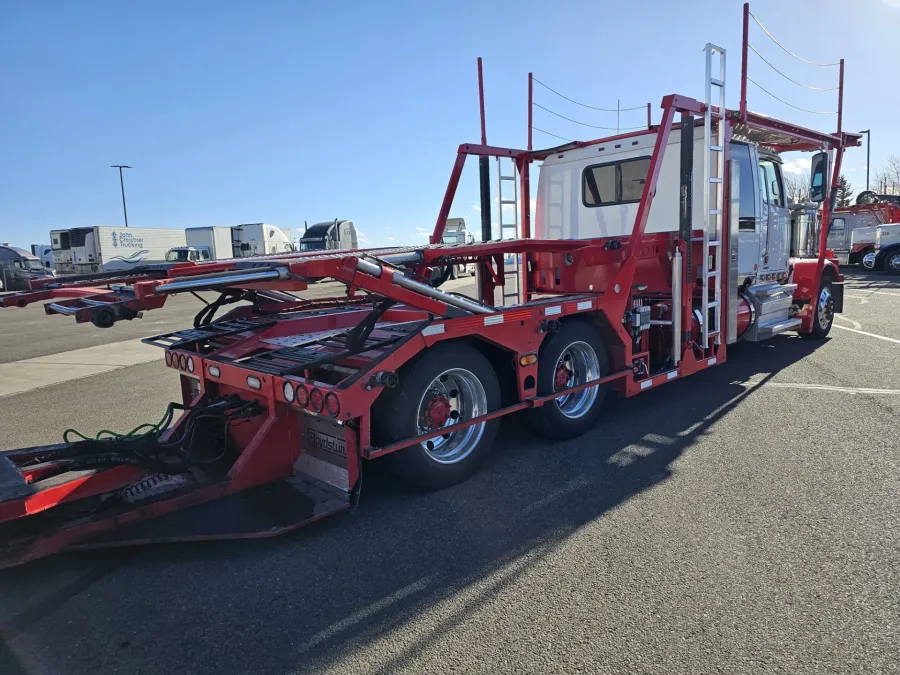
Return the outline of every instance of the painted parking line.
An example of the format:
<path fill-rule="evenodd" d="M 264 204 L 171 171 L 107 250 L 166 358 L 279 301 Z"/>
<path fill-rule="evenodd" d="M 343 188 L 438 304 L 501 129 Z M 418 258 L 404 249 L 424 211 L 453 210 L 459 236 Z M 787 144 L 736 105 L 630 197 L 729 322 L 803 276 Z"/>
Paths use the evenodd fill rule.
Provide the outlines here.
<path fill-rule="evenodd" d="M 0 397 L 8 396 L 62 383 L 160 359 L 162 355 L 159 348 L 144 344 L 139 339 L 135 339 L 90 347 L 0 364 Z"/>
<path fill-rule="evenodd" d="M 846 327 L 833 324 L 833 328 L 835 328 L 875 338 L 894 343 L 900 344 L 900 339 L 883 336 L 853 328 Z"/>

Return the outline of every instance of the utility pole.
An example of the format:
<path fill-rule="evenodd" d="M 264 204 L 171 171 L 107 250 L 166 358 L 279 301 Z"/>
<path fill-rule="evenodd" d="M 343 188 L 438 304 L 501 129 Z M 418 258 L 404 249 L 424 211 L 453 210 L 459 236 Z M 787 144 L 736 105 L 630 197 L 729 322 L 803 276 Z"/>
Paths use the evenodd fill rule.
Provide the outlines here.
<path fill-rule="evenodd" d="M 120 180 L 120 184 L 122 197 L 124 217 L 125 221 L 125 227 L 128 228 L 127 211 L 125 197 L 124 185 L 122 169 L 131 169 L 133 167 L 126 165 L 111 165 L 111 168 L 116 168 L 119 170 Z"/>
<path fill-rule="evenodd" d="M 866 190 L 869 191 L 869 184 L 870 162 L 870 130 L 868 129 L 858 132 L 861 134 L 866 134 L 867 138 L 866 144 L 867 150 L 867 160 L 866 183 Z"/>

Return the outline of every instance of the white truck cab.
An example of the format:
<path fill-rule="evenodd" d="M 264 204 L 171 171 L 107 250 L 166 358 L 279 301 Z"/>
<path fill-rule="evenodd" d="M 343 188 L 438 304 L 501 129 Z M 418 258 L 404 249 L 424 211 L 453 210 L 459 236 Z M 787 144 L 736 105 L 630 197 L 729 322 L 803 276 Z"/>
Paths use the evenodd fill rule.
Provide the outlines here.
<path fill-rule="evenodd" d="M 873 252 L 866 255 L 863 260 L 864 266 L 869 269 L 883 270 L 893 274 L 900 274 L 900 223 L 882 225 L 876 228 Z"/>

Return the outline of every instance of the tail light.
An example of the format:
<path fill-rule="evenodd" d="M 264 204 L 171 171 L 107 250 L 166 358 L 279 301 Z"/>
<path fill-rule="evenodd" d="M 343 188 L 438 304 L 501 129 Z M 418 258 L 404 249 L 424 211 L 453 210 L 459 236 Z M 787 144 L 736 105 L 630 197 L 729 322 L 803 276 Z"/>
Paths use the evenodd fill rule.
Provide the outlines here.
<path fill-rule="evenodd" d="M 289 403 L 294 402 L 295 396 L 293 385 L 289 382 L 285 381 L 283 385 L 283 393 L 285 400 Z"/>
<path fill-rule="evenodd" d="M 165 362 L 167 366 L 171 367 L 173 364 L 173 359 L 174 357 L 172 353 L 167 351 L 165 354 Z"/>
<path fill-rule="evenodd" d="M 308 405 L 310 396 L 308 389 L 303 385 L 301 384 L 296 387 L 296 401 L 298 405 L 305 408 Z"/>
<path fill-rule="evenodd" d="M 184 354 L 180 354 L 182 355 L 178 355 L 178 366 L 181 370 L 185 370 L 186 368 L 186 358 Z"/>
<path fill-rule="evenodd" d="M 317 413 L 322 412 L 324 405 L 324 398 L 322 393 L 320 390 L 313 388 L 309 395 L 309 405 L 310 409 Z"/>
<path fill-rule="evenodd" d="M 329 415 L 336 418 L 340 412 L 340 402 L 336 394 L 332 393 L 327 394 L 325 397 L 325 409 Z"/>
<path fill-rule="evenodd" d="M 193 373 L 195 369 L 194 361 L 192 357 L 188 357 L 187 360 L 187 370 L 191 373 Z"/>

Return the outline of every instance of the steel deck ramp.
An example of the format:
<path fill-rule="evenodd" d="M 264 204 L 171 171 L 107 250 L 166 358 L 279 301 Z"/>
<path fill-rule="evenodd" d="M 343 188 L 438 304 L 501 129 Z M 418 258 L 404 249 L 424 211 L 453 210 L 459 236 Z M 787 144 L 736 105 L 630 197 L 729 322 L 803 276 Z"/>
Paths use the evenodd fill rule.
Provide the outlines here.
<path fill-rule="evenodd" d="M 167 333 L 142 339 L 142 343 L 163 348 L 179 348 L 202 341 L 207 341 L 244 332 L 258 330 L 269 327 L 277 323 L 276 318 L 237 319 L 214 322 L 204 326 Z"/>
<path fill-rule="evenodd" d="M 237 360 L 223 358 L 209 357 L 213 360 L 232 363 L 271 375 L 282 376 L 297 374 L 307 369 L 321 366 L 356 355 L 387 348 L 418 333 L 429 321 L 417 321 L 398 324 L 378 324 L 367 338 L 353 349 L 348 346 L 348 338 L 353 329 L 349 328 L 306 343 L 299 346 L 289 346 Z"/>

